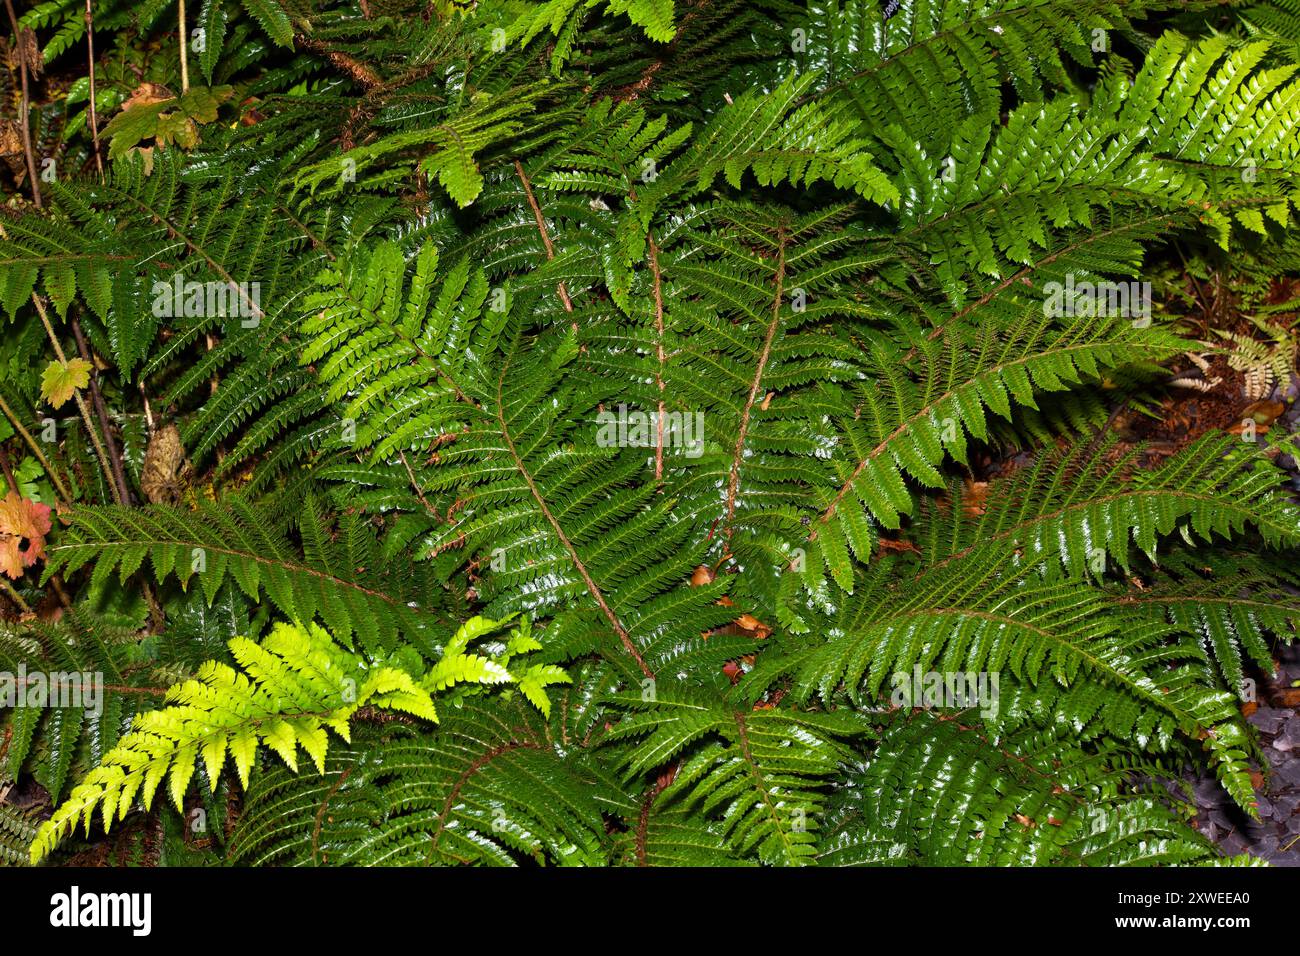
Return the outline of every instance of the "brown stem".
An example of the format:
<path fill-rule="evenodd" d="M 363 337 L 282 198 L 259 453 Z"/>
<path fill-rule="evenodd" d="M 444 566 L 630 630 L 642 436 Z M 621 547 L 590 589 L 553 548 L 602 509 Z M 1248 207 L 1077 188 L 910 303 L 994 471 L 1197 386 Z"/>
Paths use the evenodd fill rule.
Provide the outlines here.
<path fill-rule="evenodd" d="M 568 553 L 575 568 L 582 578 L 589 592 L 619 638 L 624 648 L 635 661 L 644 675 L 653 680 L 655 676 L 632 641 L 629 633 L 607 602 L 601 590 L 593 579 L 574 546 L 551 511 L 517 450 L 505 417 L 502 387 L 505 369 L 503 369 L 502 378 L 498 380 L 497 397 L 497 417 L 503 439 L 516 466 L 543 515 Z"/>
<path fill-rule="evenodd" d="M 313 247 L 321 252 L 332 261 L 336 261 L 336 256 L 326 244 L 316 235 L 284 204 L 278 204 L 275 208 L 293 223 L 309 240 Z"/>
<path fill-rule="evenodd" d="M 12 492 L 18 494 L 18 485 L 11 467 L 10 460 L 7 453 L 1 445 L 0 448 L 0 467 L 7 483 L 7 490 Z"/>
<path fill-rule="evenodd" d="M 50 577 L 49 582 L 53 588 L 60 603 L 66 609 L 72 608 L 72 602 L 63 585 L 60 575 L 56 574 Z"/>
<path fill-rule="evenodd" d="M 30 133 L 30 104 L 28 75 L 29 69 L 26 57 L 26 46 L 23 40 L 21 29 L 12 4 L 12 0 L 4 0 L 13 32 L 19 58 L 21 83 L 21 112 L 24 152 L 35 206 L 42 207 L 42 201 L 35 161 L 35 156 Z"/>
<path fill-rule="evenodd" d="M 124 504 L 119 488 L 113 478 L 112 468 L 106 451 L 91 418 L 88 406 L 78 389 L 73 394 L 83 422 L 98 456 L 103 474 L 110 486 L 115 500 L 118 504 Z M 59 361 L 65 367 L 68 363 L 67 358 L 49 319 L 43 303 L 39 296 L 33 291 L 32 298 Z"/>
<path fill-rule="evenodd" d="M 1071 243 L 1024 267 L 1004 279 L 979 298 L 952 315 L 949 319 L 934 327 L 926 336 L 926 341 L 932 341 L 940 337 L 947 328 L 987 304 L 1010 287 L 1025 280 L 1030 274 L 1041 270 L 1068 253 L 1076 251 L 1084 246 L 1123 232 L 1146 225 L 1153 220 L 1145 220 L 1136 224 L 1128 223 L 1099 232 L 1094 232 L 1078 242 Z M 911 361 L 920 349 L 913 345 L 900 361 L 905 364 Z M 1162 224 L 1167 227 L 1173 226 L 1173 218 L 1165 218 Z"/>
<path fill-rule="evenodd" d="M 249 315 L 260 319 L 265 314 L 257 303 L 250 297 L 241 284 L 236 282 L 232 275 L 211 257 L 207 251 L 182 231 L 177 223 L 170 220 L 146 203 L 128 194 L 127 199 L 155 222 L 168 230 L 169 234 L 180 240 L 195 254 L 203 258 L 207 263 L 241 298 L 249 310 Z"/>
<path fill-rule="evenodd" d="M 113 479 L 117 486 L 122 503 L 129 505 L 135 504 L 126 477 L 123 459 L 113 435 L 110 417 L 97 380 L 98 374 L 86 339 L 78 321 L 73 317 L 71 324 L 80 357 L 91 365 L 89 388 L 93 405 L 109 457 Z"/>
<path fill-rule="evenodd" d="M 22 597 L 4 577 L 0 575 L 0 584 L 10 597 L 18 606 L 23 614 L 28 615 L 32 613 L 32 610 Z"/>
<path fill-rule="evenodd" d="M 383 80 L 369 67 L 346 53 L 332 48 L 324 42 L 296 34 L 294 41 L 298 48 L 324 56 L 332 65 L 346 74 L 368 92 L 383 86 Z"/>
<path fill-rule="evenodd" d="M 665 363 L 664 338 L 664 305 L 662 291 L 662 278 L 658 258 L 658 250 L 652 233 L 648 233 L 649 258 L 653 279 L 653 296 L 655 308 L 655 321 L 657 364 L 655 378 L 659 396 L 657 415 L 657 435 L 655 457 L 655 482 L 662 482 L 664 449 L 664 426 L 665 404 L 663 398 L 665 387 L 663 375 Z"/>
<path fill-rule="evenodd" d="M 189 92 L 189 77 L 188 72 L 186 14 L 185 0 L 178 0 L 178 24 L 182 93 Z"/>
<path fill-rule="evenodd" d="M 738 493 L 740 470 L 751 413 L 760 389 L 765 367 L 769 359 L 776 331 L 780 323 L 780 312 L 784 293 L 783 288 L 785 276 L 785 242 L 783 237 L 779 252 L 775 280 L 775 291 L 771 319 L 742 414 L 729 477 L 726 504 L 726 521 L 723 535 L 730 537 Z"/>
<path fill-rule="evenodd" d="M 355 767 L 349 767 L 340 774 L 323 799 L 315 817 L 312 835 L 312 861 L 314 865 L 319 851 L 320 834 L 325 813 L 331 799 L 352 774 Z"/>
<path fill-rule="evenodd" d="M 115 502 L 120 505 L 126 504 L 121 498 L 119 487 L 113 479 L 111 466 L 106 449 L 104 447 L 97 429 L 93 426 L 88 406 L 80 392 L 75 392 L 74 397 L 80 414 L 96 452 L 104 475 L 108 482 Z"/>
<path fill-rule="evenodd" d="M 95 72 L 94 35 L 94 30 L 92 6 L 92 0 L 86 0 L 84 15 L 87 33 L 88 66 L 89 86 L 89 119 L 92 133 L 94 154 L 97 170 L 102 181 L 104 174 L 100 146 L 97 119 Z"/>
<path fill-rule="evenodd" d="M 407 473 L 412 487 L 418 499 L 429 515 L 441 519 L 441 517 L 428 501 L 425 496 L 404 452 L 399 450 L 399 457 L 403 464 Z"/>
<path fill-rule="evenodd" d="M 537 224 L 539 232 L 543 242 L 548 261 L 553 260 L 555 256 L 554 247 L 548 232 L 543 214 L 533 192 L 531 185 L 520 161 L 516 160 L 514 165 Z M 564 283 L 560 282 L 557 286 L 557 292 L 567 312 L 573 312 L 573 305 Z"/>
<path fill-rule="evenodd" d="M 430 837 L 428 860 L 431 866 L 436 857 L 437 846 L 451 812 L 456 805 L 460 793 L 471 777 L 498 757 L 518 749 L 540 749 L 537 744 L 525 741 L 513 740 L 507 743 L 499 745 L 476 757 L 460 775 L 448 792 L 441 812 L 438 816 L 438 823 Z"/>

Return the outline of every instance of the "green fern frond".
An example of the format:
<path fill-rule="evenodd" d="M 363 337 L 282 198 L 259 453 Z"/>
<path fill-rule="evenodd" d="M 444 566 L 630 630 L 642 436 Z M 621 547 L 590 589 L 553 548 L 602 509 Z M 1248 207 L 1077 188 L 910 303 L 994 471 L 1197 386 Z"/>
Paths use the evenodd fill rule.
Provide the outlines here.
<path fill-rule="evenodd" d="M 1085 753 L 1072 745 L 1067 732 L 1024 734 L 1003 741 L 984 737 L 978 729 L 923 712 L 899 715 L 885 728 L 877 752 L 840 799 L 844 808 L 836 839 L 825 851 L 836 862 L 867 862 L 899 852 L 879 847 L 903 847 L 911 862 L 927 865 L 1055 865 L 1114 866 L 1209 863 L 1219 859 L 1214 847 L 1155 794 L 1134 793 L 1126 784 L 1125 771 L 1108 768 L 1103 755 Z"/>
<path fill-rule="evenodd" d="M 674 764 L 671 781 L 655 800 L 703 814 L 719 821 L 721 835 L 738 857 L 753 854 L 765 863 L 787 865 L 810 862 L 816 851 L 816 835 L 828 777 L 852 757 L 844 741 L 867 733 L 866 719 L 850 712 L 818 713 L 777 710 L 732 711 L 661 688 L 651 699 L 616 696 L 615 701 L 634 710 L 610 731 L 609 740 L 635 739 L 636 744 L 622 759 L 627 777 L 640 776 L 655 768 Z"/>
<path fill-rule="evenodd" d="M 214 788 L 229 755 L 245 788 L 260 745 L 274 750 L 291 770 L 296 772 L 299 745 L 323 774 L 329 730 L 348 741 L 351 720 L 363 706 L 398 711 L 428 721 L 438 721 L 433 697 L 457 683 L 495 684 L 512 682 L 513 676 L 501 664 L 464 652 L 469 641 L 498 629 L 502 623 L 476 618 L 466 623 L 448 645 L 448 651 L 429 672 L 412 674 L 399 665 L 371 662 L 338 646 L 326 631 L 316 626 L 277 625 L 260 645 L 243 637 L 231 640 L 230 648 L 240 670 L 210 661 L 193 679 L 168 690 L 166 708 L 139 716 L 133 727 L 44 824 L 30 854 L 36 864 L 80 821 L 88 834 L 95 810 L 100 811 L 105 831 L 132 808 L 137 795 L 147 810 L 163 779 L 178 810 L 201 757 L 208 782 Z"/>
<path fill-rule="evenodd" d="M 34 809 L 22 810 L 0 801 L 0 866 L 15 867 L 28 865 L 29 859 L 29 848 L 36 836 L 39 829 L 38 813 Z"/>
<path fill-rule="evenodd" d="M 34 622 L 0 626 L 0 719 L 6 738 L 5 771 L 14 780 L 27 770 L 46 788 L 55 801 L 63 795 L 70 772 L 81 764 L 83 753 L 93 764 L 118 742 L 125 719 L 159 703 L 168 685 L 152 662 L 140 659 L 136 636 L 128 629 L 77 608 L 56 623 Z"/>
<path fill-rule="evenodd" d="M 446 714 L 435 734 L 418 734 L 404 728 L 387 740 L 359 739 L 347 748 L 331 748 L 324 777 L 297 776 L 279 768 L 262 773 L 249 790 L 244 814 L 232 839 L 231 858 L 240 863 L 292 865 L 413 865 L 450 864 L 515 865 L 526 861 L 565 865 L 595 865 L 604 859 L 605 828 L 601 813 L 633 808 L 610 782 L 572 750 L 561 750 L 533 711 L 517 703 L 489 708 L 473 702 Z"/>
<path fill-rule="evenodd" d="M 123 582 L 147 562 L 152 576 L 162 582 L 174 576 L 184 588 L 197 583 L 209 605 L 229 578 L 255 603 L 263 594 L 287 617 L 304 621 L 319 619 L 343 641 L 355 636 L 364 648 L 394 648 L 399 633 L 414 640 L 435 624 L 438 604 L 430 577 L 385 562 L 375 533 L 359 515 L 341 515 L 336 528 L 329 528 L 317 502 L 309 499 L 297 524 L 303 546 L 293 543 L 283 522 L 267 522 L 266 510 L 234 495 L 220 503 L 204 503 L 193 511 L 165 505 L 130 508 L 111 506 L 79 508 L 65 539 L 49 549 L 47 573 L 70 573 L 93 562 L 92 581 L 108 581 L 115 571 Z"/>

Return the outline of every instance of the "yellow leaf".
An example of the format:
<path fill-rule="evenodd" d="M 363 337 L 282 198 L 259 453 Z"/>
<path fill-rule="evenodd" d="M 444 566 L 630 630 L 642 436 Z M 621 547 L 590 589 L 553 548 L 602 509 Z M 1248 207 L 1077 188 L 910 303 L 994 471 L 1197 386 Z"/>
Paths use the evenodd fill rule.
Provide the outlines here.
<path fill-rule="evenodd" d="M 43 372 L 41 384 L 41 395 L 56 409 L 62 406 L 78 389 L 86 387 L 92 367 L 91 363 L 79 358 L 74 358 L 65 364 L 52 360 Z"/>

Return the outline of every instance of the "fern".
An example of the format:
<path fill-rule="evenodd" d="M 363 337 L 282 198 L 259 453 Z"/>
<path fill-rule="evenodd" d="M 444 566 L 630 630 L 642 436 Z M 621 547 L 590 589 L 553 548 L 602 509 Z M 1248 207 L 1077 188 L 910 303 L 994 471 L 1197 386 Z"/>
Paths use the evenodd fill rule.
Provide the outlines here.
<path fill-rule="evenodd" d="M 836 834 L 826 853 L 828 863 L 876 863 L 885 847 L 889 857 L 901 857 L 925 865 L 1070 865 L 1097 866 L 1206 863 L 1216 860 L 1211 844 L 1185 829 L 1177 812 L 1154 794 L 1133 791 L 1097 756 L 1074 755 L 1067 761 L 1060 760 L 1059 737 L 1050 733 L 1018 736 L 1006 742 L 988 739 L 976 729 L 921 713 L 896 717 L 885 732 L 875 759 L 853 779 L 837 809 Z"/>
<path fill-rule="evenodd" d="M 14 780 L 24 771 L 31 772 L 56 801 L 63 795 L 74 768 L 97 761 L 118 742 L 124 720 L 159 703 L 167 687 L 154 663 L 138 648 L 130 628 L 79 609 L 61 623 L 6 626 L 0 633 L 0 670 L 4 675 L 6 698 L 3 710 L 6 742 L 5 769 Z"/>
<path fill-rule="evenodd" d="M 352 718 L 363 706 L 393 710 L 435 723 L 438 718 L 433 697 L 461 683 L 494 685 L 526 680 L 534 684 L 529 699 L 545 701 L 544 685 L 568 679 L 558 668 L 544 674 L 531 669 L 518 679 L 500 662 L 467 651 L 469 642 L 500 627 L 499 623 L 476 617 L 461 627 L 448 643 L 445 653 L 428 672 L 412 674 L 400 662 L 371 664 L 339 647 L 321 627 L 278 625 L 261 644 L 237 637 L 230 646 L 240 671 L 215 662 L 202 667 L 195 678 L 168 690 L 168 706 L 138 718 L 131 731 L 112 749 L 43 826 L 32 847 L 32 863 L 38 862 L 80 821 L 88 833 L 95 810 L 100 812 L 105 831 L 129 812 L 137 795 L 147 810 L 165 778 L 169 794 L 178 810 L 201 756 L 209 785 L 214 786 L 228 755 L 245 787 L 259 746 L 269 747 L 295 771 L 299 745 L 322 773 L 330 730 L 347 741 Z M 537 648 L 524 631 L 516 631 L 510 647 L 516 653 Z"/>
<path fill-rule="evenodd" d="M 95 130 L 91 130 L 82 7 L 55 0 L 25 14 L 60 82 L 27 82 L 33 158 L 54 159 L 53 178 L 16 161 L 0 231 L 4 480 L 58 510 L 38 568 L 19 568 L 0 598 L 0 669 L 87 670 L 105 678 L 104 709 L 13 706 L 0 715 L 7 776 L 49 791 L 53 816 L 33 836 L 27 816 L 0 815 L 0 854 L 29 836 L 38 862 L 79 829 L 93 842 L 137 809 L 157 823 L 110 859 L 249 865 L 1140 865 L 1220 862 L 1166 782 L 1206 772 L 1250 815 L 1263 752 L 1240 707 L 1300 623 L 1294 560 L 1300 517 L 1284 470 L 1296 245 L 1289 236 L 1300 133 L 1292 2 L 944 0 L 446 2 L 207 0 L 187 11 L 187 75 L 181 72 L 174 5 L 96 3 Z M 1209 393 L 1182 433 L 1171 371 L 1218 339 L 1232 344 L 1221 379 L 1243 372 L 1267 445 Z M 46 405 L 38 370 L 77 357 L 96 371 L 59 410 Z M 996 700 L 917 699 L 910 681 L 996 679 Z M 182 836 L 175 812 L 196 801 L 227 824 L 201 847 Z M 235 292 L 235 311 L 165 294 L 187 283 Z M 1266 328 L 1271 344 L 1249 338 L 1237 313 Z"/>
<path fill-rule="evenodd" d="M 775 710 L 734 711 L 664 691 L 647 708 L 641 698 L 615 698 L 619 702 L 643 710 L 627 717 L 611 731 L 611 739 L 644 737 L 625 756 L 626 776 L 639 776 L 680 756 L 670 783 L 652 798 L 721 820 L 720 835 L 737 857 L 754 856 L 767 864 L 788 865 L 805 862 L 816 853 L 817 819 L 821 816 L 826 778 L 853 758 L 841 740 L 865 733 L 866 721 L 853 713 L 823 714 Z M 689 757 L 681 753 L 690 746 Z"/>
<path fill-rule="evenodd" d="M 286 616 L 307 622 L 318 616 L 341 640 L 350 641 L 354 633 L 364 646 L 394 648 L 399 632 L 409 641 L 436 621 L 436 604 L 432 603 L 429 576 L 400 574 L 384 558 L 379 540 L 358 516 L 344 516 L 336 528 L 330 528 L 315 504 L 307 501 L 305 511 L 296 519 L 301 548 L 288 538 L 285 524 L 267 524 L 267 512 L 234 497 L 218 505 L 207 504 L 192 513 L 163 504 L 133 509 L 110 506 L 79 511 L 67 540 L 50 550 L 47 572 L 71 572 L 93 560 L 97 581 L 117 572 L 124 580 L 147 560 L 157 581 L 174 576 L 184 587 L 195 581 L 210 605 L 228 579 L 255 603 L 264 595 Z"/>
<path fill-rule="evenodd" d="M 23 811 L 6 804 L 0 804 L 0 862 L 5 866 L 22 866 L 28 863 L 28 849 L 36 836 L 39 828 L 34 810 Z"/>
<path fill-rule="evenodd" d="M 552 860 L 564 866 L 601 863 L 604 832 L 601 802 L 582 768 L 565 761 L 546 739 L 544 726 L 521 705 L 498 710 L 470 705 L 445 719 L 436 736 L 399 732 L 393 739 L 333 752 L 326 776 L 307 784 L 285 772 L 268 773 L 250 792 L 245 821 L 233 836 L 232 858 L 239 862 L 314 865 L 419 865 L 469 863 L 512 865 L 516 859 Z M 286 828 L 286 818 L 300 821 Z"/>

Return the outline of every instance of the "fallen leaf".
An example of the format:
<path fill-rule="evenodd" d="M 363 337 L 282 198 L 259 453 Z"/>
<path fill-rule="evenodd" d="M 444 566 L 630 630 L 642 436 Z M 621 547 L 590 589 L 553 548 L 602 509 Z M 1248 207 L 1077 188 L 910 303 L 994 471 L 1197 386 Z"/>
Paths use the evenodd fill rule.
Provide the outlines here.
<path fill-rule="evenodd" d="M 143 141 L 154 140 L 153 144 L 163 148 L 174 143 L 188 149 L 199 142 L 199 126 L 217 120 L 219 106 L 231 97 L 233 90 L 228 85 L 209 88 L 195 87 L 177 97 L 162 95 L 171 92 L 155 84 L 143 84 L 124 105 L 122 110 L 103 128 L 102 135 L 109 139 L 109 155 L 111 159 L 120 158 Z"/>
<path fill-rule="evenodd" d="M 41 50 L 39 42 L 35 32 L 29 27 L 23 26 L 18 28 L 19 41 L 23 49 L 23 57 L 33 77 L 38 78 L 42 76 L 45 64 L 44 56 Z"/>
<path fill-rule="evenodd" d="M 1257 425 L 1270 425 L 1285 412 L 1286 407 L 1283 403 L 1267 400 L 1262 400 L 1251 403 L 1243 410 L 1240 417 L 1244 420 L 1253 419 Z"/>
<path fill-rule="evenodd" d="M 878 546 L 882 552 L 888 553 L 891 552 L 897 553 L 910 552 L 919 554 L 920 550 L 913 542 L 904 540 L 899 540 L 881 537 L 878 542 Z"/>
<path fill-rule="evenodd" d="M 121 111 L 125 112 L 136 106 L 148 106 L 168 102 L 176 98 L 174 93 L 165 86 L 150 82 L 145 82 L 138 86 L 121 106 Z"/>
<path fill-rule="evenodd" d="M 12 489 L 0 503 L 0 570 L 12 579 L 21 577 L 25 569 L 44 556 L 45 535 L 49 533 L 51 526 L 50 507 L 21 497 Z M 27 542 L 27 548 L 20 547 L 24 538 Z"/>
<path fill-rule="evenodd" d="M 173 423 L 156 430 L 149 441 L 141 471 L 141 487 L 149 501 L 153 503 L 176 503 L 183 496 L 191 470 L 181 440 L 179 431 Z"/>

